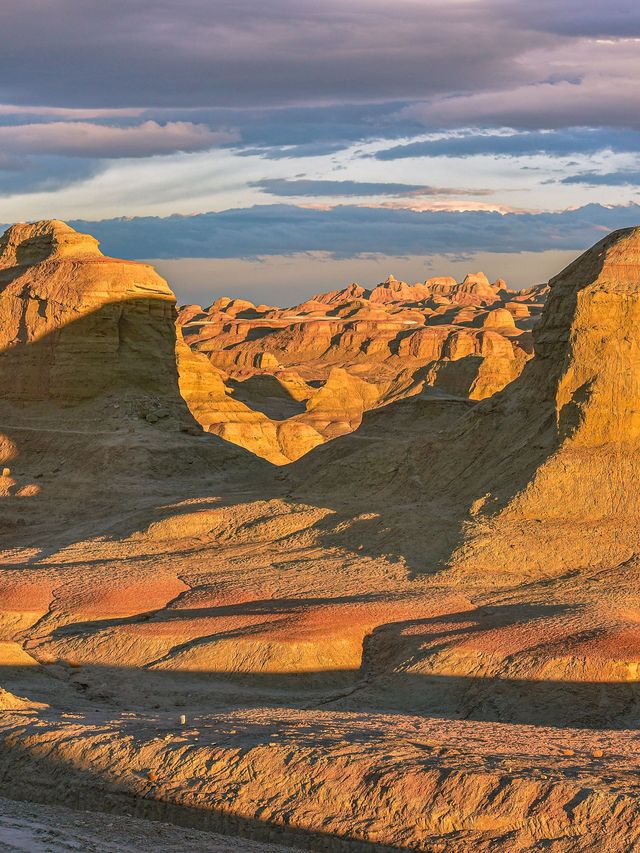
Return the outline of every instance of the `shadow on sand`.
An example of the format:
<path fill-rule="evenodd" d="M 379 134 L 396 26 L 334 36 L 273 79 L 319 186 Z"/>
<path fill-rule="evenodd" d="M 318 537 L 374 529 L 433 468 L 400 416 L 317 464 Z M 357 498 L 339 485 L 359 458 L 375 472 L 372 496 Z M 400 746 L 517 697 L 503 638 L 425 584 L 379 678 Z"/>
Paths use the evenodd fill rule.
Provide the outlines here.
<path fill-rule="evenodd" d="M 162 609 L 129 617 L 72 623 L 53 630 L 42 653 L 47 657 L 66 655 L 78 661 L 77 668 L 68 671 L 70 685 L 101 702 L 117 705 L 121 697 L 147 696 L 150 703 L 179 702 L 184 695 L 193 695 L 204 707 L 230 705 L 249 708 L 267 705 L 400 713 L 418 716 L 560 727 L 597 728 L 625 728 L 637 726 L 640 720 L 640 681 L 597 681 L 516 677 L 513 673 L 530 670 L 536 659 L 552 658 L 555 644 L 551 622 L 573 614 L 570 606 L 533 604 L 492 606 L 438 616 L 386 623 L 365 636 L 360 668 L 288 671 L 210 671 L 205 668 L 180 669 L 181 653 L 199 647 L 215 647 L 220 641 L 253 639 L 256 643 L 267 642 L 279 623 L 314 608 L 347 606 L 381 600 L 375 595 L 356 596 L 264 600 L 217 607 L 186 609 Z M 186 634 L 195 620 L 221 618 L 220 630 L 180 642 L 142 668 L 103 666 L 82 662 L 84 643 L 92 650 L 111 640 L 134 647 L 136 635 L 127 631 L 129 626 L 145 623 L 142 640 L 157 628 L 159 636 Z M 540 642 L 504 658 L 499 674 L 448 674 L 438 671 L 438 654 L 454 662 L 471 653 L 474 637 L 485 635 L 499 643 L 502 629 L 508 643 L 512 627 L 522 636 L 549 631 L 551 652 Z M 467 659 L 467 668 L 478 673 L 482 657 Z M 586 629 L 571 640 L 589 639 L 595 632 Z M 56 651 L 56 641 L 62 641 L 66 652 Z M 118 640 L 120 627 L 126 631 Z"/>

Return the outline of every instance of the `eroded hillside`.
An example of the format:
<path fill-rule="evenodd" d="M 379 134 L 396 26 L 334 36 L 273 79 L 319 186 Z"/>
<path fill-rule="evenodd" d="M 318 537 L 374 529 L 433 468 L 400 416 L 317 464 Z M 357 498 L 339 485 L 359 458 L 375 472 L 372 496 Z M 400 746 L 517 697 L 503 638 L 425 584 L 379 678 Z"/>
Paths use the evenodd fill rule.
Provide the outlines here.
<path fill-rule="evenodd" d="M 480 400 L 495 394 L 516 378 L 533 352 L 532 331 L 542 309 L 548 288 L 544 285 L 525 291 L 511 291 L 501 279 L 492 284 L 479 272 L 459 283 L 451 278 L 435 278 L 412 286 L 393 277 L 369 291 L 354 283 L 343 290 L 322 293 L 292 308 L 282 309 L 235 299 L 219 299 L 207 309 L 192 304 L 181 309 L 178 321 L 186 341 L 195 352 L 205 354 L 220 376 L 220 387 L 226 394 L 224 407 L 197 416 L 205 428 L 278 464 L 297 459 L 316 446 L 359 428 L 365 412 L 429 391 L 472 400 Z"/>

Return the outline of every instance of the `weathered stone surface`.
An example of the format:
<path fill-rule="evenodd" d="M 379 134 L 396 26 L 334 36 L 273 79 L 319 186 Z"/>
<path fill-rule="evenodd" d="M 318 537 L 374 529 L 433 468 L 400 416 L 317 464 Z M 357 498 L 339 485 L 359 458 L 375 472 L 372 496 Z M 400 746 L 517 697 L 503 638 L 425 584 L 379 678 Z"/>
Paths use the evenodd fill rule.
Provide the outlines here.
<path fill-rule="evenodd" d="M 370 291 L 354 283 L 343 289 L 330 291 L 289 309 L 241 305 L 244 311 L 237 311 L 239 300 L 219 299 L 208 310 L 186 305 L 178 318 L 186 340 L 193 349 L 204 354 L 240 388 L 246 382 L 241 399 L 251 408 L 259 408 L 260 400 L 250 398 L 251 379 L 269 374 L 278 382 L 281 371 L 294 370 L 307 384 L 306 411 L 297 413 L 292 421 L 299 432 L 306 423 L 305 440 L 294 442 L 295 458 L 315 445 L 357 428 L 361 420 L 360 402 L 366 411 L 419 392 L 430 385 L 444 392 L 478 400 L 492 395 L 516 378 L 532 352 L 529 328 L 541 312 L 540 288 L 534 288 L 522 302 L 500 279 L 492 285 L 482 273 L 473 274 L 459 283 L 446 276 L 411 285 L 391 277 Z M 256 437 L 246 433 L 249 444 L 245 444 L 240 427 L 228 421 L 210 429 L 255 451 Z M 282 442 L 270 455 L 266 439 L 261 439 L 259 453 L 274 461 L 282 461 Z M 360 381 L 368 384 L 364 399 L 354 390 Z M 278 423 L 271 434 L 282 436 L 288 427 Z M 263 437 L 270 431 L 264 422 L 260 428 Z M 515 317 L 525 325 L 517 327 Z"/>
<path fill-rule="evenodd" d="M 95 397 L 112 388 L 142 391 L 179 401 L 175 373 L 175 299 L 167 284 L 150 266 L 105 258 L 92 237 L 78 234 L 63 223 L 55 221 L 12 226 L 0 240 L 0 384 L 4 399 L 74 402 Z"/>

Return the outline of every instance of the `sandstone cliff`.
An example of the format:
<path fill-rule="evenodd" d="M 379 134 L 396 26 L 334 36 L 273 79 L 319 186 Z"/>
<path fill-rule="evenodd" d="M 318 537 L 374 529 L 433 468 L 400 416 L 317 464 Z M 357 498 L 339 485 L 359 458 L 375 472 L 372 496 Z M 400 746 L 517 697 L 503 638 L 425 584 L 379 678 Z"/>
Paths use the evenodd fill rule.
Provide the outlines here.
<path fill-rule="evenodd" d="M 149 266 L 103 257 L 94 238 L 77 233 L 60 221 L 12 226 L 0 240 L 0 385 L 4 399 L 23 400 L 54 400 L 68 404 L 96 397 L 109 389 L 132 390 L 160 396 L 173 403 L 179 402 L 175 372 L 175 299 L 165 281 Z"/>

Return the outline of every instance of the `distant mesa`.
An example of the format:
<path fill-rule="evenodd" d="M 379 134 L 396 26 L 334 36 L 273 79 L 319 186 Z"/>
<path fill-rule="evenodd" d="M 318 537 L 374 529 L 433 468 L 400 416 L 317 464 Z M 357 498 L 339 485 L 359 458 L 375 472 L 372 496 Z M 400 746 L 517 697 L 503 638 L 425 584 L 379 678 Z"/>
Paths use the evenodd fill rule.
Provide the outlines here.
<path fill-rule="evenodd" d="M 482 319 L 483 328 L 502 329 L 508 332 L 516 329 L 515 317 L 516 311 L 510 311 L 507 307 L 490 310 Z M 518 312 L 520 317 L 525 316 L 520 312 Z"/>

